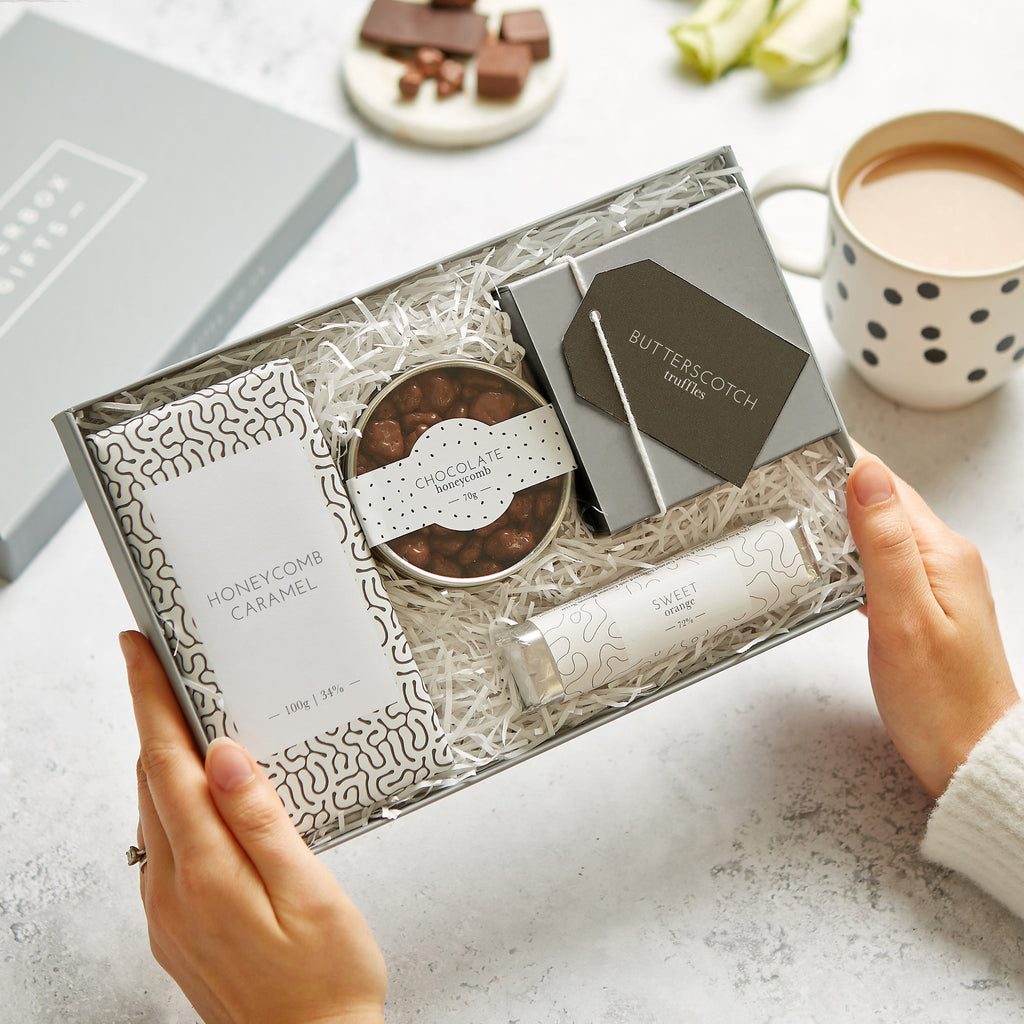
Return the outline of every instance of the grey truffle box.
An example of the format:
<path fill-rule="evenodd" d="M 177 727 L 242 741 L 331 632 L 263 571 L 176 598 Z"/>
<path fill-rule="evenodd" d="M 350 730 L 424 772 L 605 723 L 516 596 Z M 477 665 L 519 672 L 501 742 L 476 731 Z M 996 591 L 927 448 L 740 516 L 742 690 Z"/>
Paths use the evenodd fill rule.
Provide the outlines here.
<path fill-rule="evenodd" d="M 575 259 L 586 287 L 600 273 L 641 260 L 651 260 L 764 327 L 802 351 L 811 354 L 754 464 L 756 469 L 816 440 L 843 432 L 841 421 L 745 189 L 738 186 Z M 597 531 L 614 534 L 659 512 L 628 426 L 576 395 L 562 348 L 562 339 L 582 300 L 580 289 L 568 264 L 560 263 L 498 289 L 498 299 L 511 318 L 514 338 L 526 349 L 528 364 L 559 412 L 578 462 L 577 487 L 585 517 Z M 648 435 L 642 440 L 668 508 L 722 483 L 722 479 Z"/>

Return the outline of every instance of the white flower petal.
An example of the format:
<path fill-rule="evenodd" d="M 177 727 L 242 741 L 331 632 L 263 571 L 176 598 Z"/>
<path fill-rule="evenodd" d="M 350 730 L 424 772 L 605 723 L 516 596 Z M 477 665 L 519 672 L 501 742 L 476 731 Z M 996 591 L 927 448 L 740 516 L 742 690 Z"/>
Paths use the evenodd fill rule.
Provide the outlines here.
<path fill-rule="evenodd" d="M 715 79 L 743 57 L 767 17 L 772 5 L 772 0 L 705 0 L 692 16 L 674 27 L 670 32 L 682 51 L 683 61 L 701 72 L 706 78 Z"/>
<path fill-rule="evenodd" d="M 794 87 L 819 81 L 834 73 L 844 59 L 850 23 L 856 8 L 850 0 L 780 0 L 753 47 L 750 61 L 762 70 L 776 84 L 783 87 Z"/>

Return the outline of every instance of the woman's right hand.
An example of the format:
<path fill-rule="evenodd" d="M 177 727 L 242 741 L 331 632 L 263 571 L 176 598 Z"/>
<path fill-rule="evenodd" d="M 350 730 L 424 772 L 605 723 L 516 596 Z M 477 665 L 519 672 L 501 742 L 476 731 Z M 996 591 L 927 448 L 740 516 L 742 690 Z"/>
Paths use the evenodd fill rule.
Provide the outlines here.
<path fill-rule="evenodd" d="M 869 627 L 868 666 L 876 702 L 884 724 L 897 749 L 930 796 L 939 797 L 981 736 L 1019 699 L 1002 644 L 987 573 L 975 546 L 945 526 L 917 493 L 872 455 L 862 455 L 853 466 L 847 485 L 848 521 L 864 567 Z"/>

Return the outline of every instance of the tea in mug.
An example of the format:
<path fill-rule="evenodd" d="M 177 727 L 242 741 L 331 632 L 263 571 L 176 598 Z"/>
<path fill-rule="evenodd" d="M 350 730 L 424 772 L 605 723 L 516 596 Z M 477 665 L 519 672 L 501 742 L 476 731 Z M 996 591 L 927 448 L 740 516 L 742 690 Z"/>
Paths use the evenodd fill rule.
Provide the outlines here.
<path fill-rule="evenodd" d="M 877 248 L 901 261 L 934 271 L 980 273 L 1024 262 L 1024 168 L 1005 157 L 977 148 L 931 142 L 892 150 L 877 156 L 854 174 L 842 192 L 842 204 L 850 221 L 860 234 Z"/>

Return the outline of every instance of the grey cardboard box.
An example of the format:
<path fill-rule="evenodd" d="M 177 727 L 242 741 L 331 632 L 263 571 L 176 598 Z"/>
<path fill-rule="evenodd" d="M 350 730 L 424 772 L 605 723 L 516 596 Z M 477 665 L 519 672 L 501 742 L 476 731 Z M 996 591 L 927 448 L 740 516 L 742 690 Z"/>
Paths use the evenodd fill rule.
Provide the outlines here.
<path fill-rule="evenodd" d="M 144 391 L 172 375 L 208 369 L 209 357 L 198 357 L 130 384 L 112 394 L 82 402 L 54 416 L 54 423 L 139 627 L 150 638 L 174 688 L 200 749 L 205 748 L 206 740 L 145 583 L 137 569 L 84 436 L 91 408 L 129 392 Z M 623 706 L 612 706 L 566 728 L 513 757 L 497 758 L 452 784 L 420 795 L 402 807 L 403 813 L 420 808 L 477 783 L 601 725 L 606 724 L 843 615 L 861 604 L 862 590 L 850 591 L 835 603 L 751 647 L 747 645 L 719 661 L 689 672 Z M 725 148 L 595 198 L 439 261 L 444 266 L 486 258 L 495 248 L 516 243 L 532 230 L 613 203 L 622 193 L 713 160 L 733 176 L 758 236 L 760 227 L 731 149 Z M 293 342 L 295 323 L 343 316 L 360 301 L 351 296 L 219 350 L 227 357 L 223 367 L 215 366 L 211 371 L 224 380 L 255 354 L 262 361 L 271 347 L 277 353 Z M 789 306 L 795 330 L 806 347 L 806 340 L 791 308 L 791 301 L 771 251 L 757 243 L 756 254 L 750 258 L 768 265 L 763 282 L 769 293 L 765 300 L 779 308 Z M 395 813 L 380 814 L 345 832 L 327 832 L 313 847 L 317 853 L 381 826 L 395 817 Z M 826 416 L 835 415 L 835 430 L 829 435 L 847 460 L 853 461 L 852 443 L 832 403 L 826 383 L 820 383 Z M 382 296 L 437 271 L 438 261 L 358 294 L 364 299 L 374 294 Z M 818 420 L 808 425 L 807 443 L 822 436 Z M 719 252 L 734 262 L 740 254 L 731 251 L 727 238 Z"/>
<path fill-rule="evenodd" d="M 555 403 L 578 462 L 577 485 L 587 519 L 597 531 L 614 534 L 657 513 L 656 503 L 627 425 L 576 395 L 560 342 L 580 304 L 581 294 L 569 265 L 561 263 L 498 289 L 500 301 L 512 320 L 514 338 L 526 349 L 529 365 Z M 765 327 L 805 353 L 811 350 L 746 192 L 739 186 L 576 258 L 583 284 L 589 286 L 597 274 L 642 259 L 650 259 Z M 839 417 L 812 353 L 754 464 L 761 466 L 840 429 Z M 720 478 L 648 435 L 642 439 L 667 506 L 676 505 L 722 482 Z"/>
<path fill-rule="evenodd" d="M 25 15 L 0 40 L 0 359 L 0 430 L 6 438 L 0 470 L 0 577 L 13 579 L 75 507 L 81 498 L 45 412 L 216 345 L 252 300 L 357 178 L 353 140 L 34 15 Z"/>

